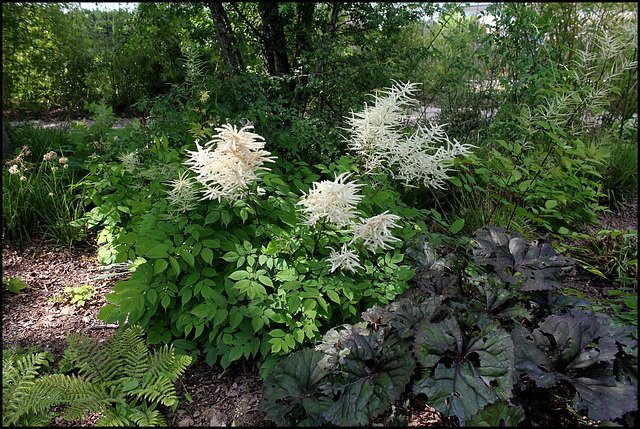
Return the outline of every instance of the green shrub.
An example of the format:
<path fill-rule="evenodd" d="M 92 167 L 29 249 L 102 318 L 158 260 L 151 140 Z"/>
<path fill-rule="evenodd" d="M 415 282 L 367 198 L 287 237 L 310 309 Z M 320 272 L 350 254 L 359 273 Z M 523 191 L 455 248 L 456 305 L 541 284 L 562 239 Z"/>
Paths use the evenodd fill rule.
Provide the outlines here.
<path fill-rule="evenodd" d="M 138 191 L 132 191 L 135 176 L 146 164 L 110 165 L 111 173 L 99 179 L 97 175 L 87 179 L 96 186 L 90 196 L 96 206 L 88 215 L 105 227 L 100 237 L 111 243 L 98 250 L 105 264 L 133 262 L 131 277 L 115 285 L 113 294 L 106 296 L 111 304 L 101 308 L 100 319 L 111 321 L 127 319 L 148 328 L 148 340 L 153 344 L 177 339 L 176 346 L 194 354 L 205 353 L 208 364 L 221 363 L 223 367 L 244 356 L 265 358 L 264 373 L 283 355 L 317 339 L 321 329 L 339 320 L 350 320 L 370 305 L 387 303 L 408 287 L 407 281 L 413 274 L 410 264 L 405 263 L 401 245 L 427 226 L 415 220 L 420 212 L 401 202 L 401 183 L 423 182 L 428 186 L 445 186 L 453 157 L 468 152 L 469 147 L 449 142 L 439 127 L 402 132 L 402 105 L 410 102 L 414 84 L 399 84 L 375 96 L 376 104 L 351 119 L 354 149 L 359 159 L 343 157 L 328 166 L 319 164 L 315 170 L 302 162 L 273 164 L 260 135 L 226 124 L 210 142 L 186 150 L 196 183 L 189 171 L 164 175 L 164 179 L 173 178 L 165 189 L 158 176 Z M 379 141 L 370 142 L 366 135 L 370 131 L 358 117 L 374 116 L 385 111 L 380 127 L 386 130 Z M 179 159 L 177 151 L 164 143 L 153 156 L 170 163 Z M 412 155 L 413 162 L 402 165 L 397 161 L 403 150 Z M 420 170 L 419 163 L 427 158 L 433 167 Z M 385 149 L 385 142 L 398 144 L 397 150 Z M 363 141 L 376 145 L 374 149 L 362 146 Z M 204 203 L 196 195 L 203 192 Z M 391 173 L 398 180 L 387 180 Z M 372 157 L 382 161 L 383 168 Z"/>

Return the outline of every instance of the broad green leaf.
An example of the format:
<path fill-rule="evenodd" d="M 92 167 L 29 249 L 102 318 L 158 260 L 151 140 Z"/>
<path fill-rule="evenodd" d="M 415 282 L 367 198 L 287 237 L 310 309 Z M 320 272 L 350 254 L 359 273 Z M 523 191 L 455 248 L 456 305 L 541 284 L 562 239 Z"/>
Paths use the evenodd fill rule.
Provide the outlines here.
<path fill-rule="evenodd" d="M 187 250 L 183 248 L 180 252 L 180 256 L 192 267 L 194 267 L 195 260 L 194 259 L 193 255 Z"/>
<path fill-rule="evenodd" d="M 341 366 L 342 372 L 346 379 L 344 383 L 335 388 L 342 392 L 338 399 L 334 401 L 324 415 L 331 423 L 341 426 L 349 426 L 366 425 L 374 418 L 387 410 L 401 395 L 414 372 L 415 366 L 415 360 L 410 352 L 396 342 L 387 346 L 379 335 L 381 331 L 369 333 L 353 329 L 350 334 L 344 340 L 345 348 L 351 351 Z"/>
<path fill-rule="evenodd" d="M 18 294 L 19 293 L 24 289 L 29 286 L 29 285 L 20 279 L 20 277 L 16 277 L 9 279 L 7 286 L 7 287 L 10 292 Z"/>
<path fill-rule="evenodd" d="M 468 420 L 485 406 L 498 400 L 510 399 L 514 381 L 514 348 L 510 335 L 496 324 L 491 324 L 484 329 L 463 333 L 455 317 L 449 317 L 438 323 L 431 323 L 428 319 L 417 325 L 414 352 L 420 364 L 426 369 L 424 378 L 413 387 L 414 394 L 423 393 L 428 396 L 430 405 L 447 416 L 456 416 L 461 420 Z"/>
<path fill-rule="evenodd" d="M 157 259 L 154 265 L 154 274 L 157 274 L 162 272 L 168 267 L 168 263 L 166 259 Z"/>
<path fill-rule="evenodd" d="M 517 405 L 511 406 L 505 401 L 498 401 L 485 407 L 469 420 L 466 425 L 472 427 L 514 427 L 519 423 L 524 420 L 525 416 L 523 408 Z"/>
<path fill-rule="evenodd" d="M 169 261 L 172 267 L 172 269 L 176 275 L 176 276 L 180 274 L 180 267 L 178 261 L 173 257 L 169 257 Z"/>
<path fill-rule="evenodd" d="M 309 348 L 292 354 L 277 365 L 268 375 L 264 384 L 263 399 L 259 407 L 266 414 L 266 418 L 274 422 L 279 426 L 284 426 L 293 424 L 288 417 L 298 411 L 309 417 L 298 423 L 314 426 L 320 426 L 325 422 L 322 414 L 331 404 L 331 399 L 323 394 L 320 388 L 320 383 L 328 373 L 317 364 L 324 357 L 324 353 Z"/>
<path fill-rule="evenodd" d="M 201 250 L 200 255 L 205 263 L 210 264 L 212 263 L 213 257 L 213 251 L 209 248 L 206 248 L 206 247 Z"/>
<path fill-rule="evenodd" d="M 458 233 L 463 227 L 465 222 L 464 219 L 460 218 L 459 218 L 451 224 L 450 228 L 449 228 L 451 233 L 454 234 Z"/>

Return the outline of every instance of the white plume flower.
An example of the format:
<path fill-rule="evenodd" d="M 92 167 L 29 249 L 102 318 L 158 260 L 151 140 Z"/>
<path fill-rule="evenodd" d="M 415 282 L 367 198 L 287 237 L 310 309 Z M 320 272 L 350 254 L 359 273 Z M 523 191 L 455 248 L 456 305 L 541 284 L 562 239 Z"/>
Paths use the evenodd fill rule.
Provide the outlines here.
<path fill-rule="evenodd" d="M 197 191 L 194 186 L 193 179 L 187 176 L 188 172 L 184 171 L 177 178 L 166 183 L 172 187 L 172 189 L 166 191 L 168 195 L 169 202 L 175 206 L 175 210 L 181 213 L 192 210 L 196 207 L 197 199 Z"/>
<path fill-rule="evenodd" d="M 365 245 L 369 246 L 374 254 L 378 248 L 385 249 L 392 248 L 388 243 L 401 240 L 392 235 L 390 229 L 400 227 L 394 222 L 400 219 L 398 215 L 390 214 L 386 210 L 384 213 L 367 219 L 361 219 L 361 223 L 352 225 L 352 229 L 354 237 L 351 243 L 358 239 L 362 239 Z"/>
<path fill-rule="evenodd" d="M 313 182 L 313 188 L 296 204 L 304 207 L 301 211 L 305 214 L 306 220 L 300 224 L 314 226 L 318 220 L 325 218 L 339 227 L 345 226 L 351 223 L 351 219 L 355 218 L 358 214 L 355 210 L 355 208 L 363 196 L 357 194 L 362 184 L 350 183 L 345 182 L 351 173 L 342 173 L 332 181 L 327 180 L 319 182 Z"/>
<path fill-rule="evenodd" d="M 448 178 L 446 172 L 450 170 L 456 156 L 469 154 L 473 145 L 461 144 L 456 141 L 451 142 L 444 131 L 444 125 L 418 126 L 413 133 L 406 133 L 403 125 L 409 121 L 409 116 L 402 112 L 418 103 L 410 97 L 416 89 L 416 84 L 403 84 L 397 83 L 374 97 L 376 103 L 372 106 L 366 106 L 361 113 L 352 113 L 352 118 L 348 119 L 351 129 L 350 149 L 356 151 L 365 163 L 365 169 L 369 172 L 380 167 L 391 173 L 394 177 L 403 181 L 408 186 L 413 186 L 414 182 L 421 181 L 425 186 L 443 188 Z"/>
<path fill-rule="evenodd" d="M 139 158 L 137 156 L 137 150 L 126 154 L 122 152 L 118 155 L 118 159 L 124 164 L 124 168 L 126 172 L 131 173 L 139 166 L 140 162 Z"/>
<path fill-rule="evenodd" d="M 270 169 L 262 166 L 264 162 L 273 162 L 276 157 L 269 157 L 270 153 L 263 149 L 265 143 L 260 135 L 247 131 L 253 126 L 245 126 L 239 130 L 234 126 L 226 124 L 219 128 L 214 129 L 220 133 L 202 147 L 196 142 L 197 151 L 188 151 L 191 157 L 183 164 L 190 165 L 191 170 L 197 174 L 196 178 L 205 188 L 203 199 L 216 199 L 220 202 L 222 198 L 234 200 L 239 199 L 244 191 L 257 179 L 256 171 Z"/>
<path fill-rule="evenodd" d="M 332 250 L 327 260 L 331 265 L 330 273 L 333 273 L 337 269 L 343 270 L 344 269 L 348 270 L 354 273 L 356 272 L 356 268 L 363 268 L 359 263 L 359 258 L 357 254 L 351 250 L 348 249 L 346 243 L 344 243 L 340 252 L 336 252 L 332 247 L 326 247 Z"/>

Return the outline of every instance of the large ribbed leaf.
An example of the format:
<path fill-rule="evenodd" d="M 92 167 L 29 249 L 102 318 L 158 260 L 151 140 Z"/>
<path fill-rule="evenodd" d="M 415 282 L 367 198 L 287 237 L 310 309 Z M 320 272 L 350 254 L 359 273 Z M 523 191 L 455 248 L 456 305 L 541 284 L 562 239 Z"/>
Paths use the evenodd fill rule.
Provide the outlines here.
<path fill-rule="evenodd" d="M 417 394 L 422 393 L 427 395 L 428 403 L 446 416 L 457 416 L 462 421 L 466 421 L 487 405 L 496 401 L 511 398 L 514 380 L 513 375 L 513 345 L 509 334 L 496 324 L 491 324 L 484 329 L 470 330 L 471 334 L 463 333 L 456 318 L 450 317 L 439 323 L 423 322 L 416 327 L 416 338 L 414 352 L 419 362 L 426 370 L 426 376 L 414 386 L 413 392 Z"/>
<path fill-rule="evenodd" d="M 631 385 L 617 381 L 612 374 L 613 361 L 618 350 L 616 342 L 596 318 L 579 311 L 575 311 L 571 314 L 548 316 L 532 334 L 524 328 L 518 327 L 511 333 L 515 347 L 515 368 L 521 374 L 527 374 L 530 379 L 535 381 L 538 387 L 551 387 L 562 380 L 572 384 L 577 392 L 571 405 L 578 410 L 588 408 L 589 417 L 596 420 L 615 419 L 637 407 L 635 390 Z"/>
<path fill-rule="evenodd" d="M 345 359 L 341 367 L 343 380 L 332 386 L 334 390 L 340 394 L 324 415 L 331 423 L 342 426 L 366 425 L 375 417 L 386 410 L 400 397 L 415 369 L 415 360 L 407 346 L 403 347 L 401 343 L 387 343 L 383 342 L 384 330 L 382 330 L 365 335 L 355 330 L 345 344 L 351 352 Z"/>
<path fill-rule="evenodd" d="M 431 296 L 430 294 L 417 290 L 410 292 L 383 307 L 374 306 L 362 313 L 362 320 L 373 326 L 382 325 L 387 325 L 395 328 L 401 338 L 407 338 L 413 335 L 415 330 L 416 325 L 426 319 L 432 320 L 442 309 L 441 304 L 444 298 L 443 296 Z"/>
<path fill-rule="evenodd" d="M 476 304 L 473 306 L 480 311 L 470 313 L 475 316 L 481 326 L 495 320 L 507 320 L 514 319 L 520 322 L 525 319 L 529 319 L 531 315 L 521 302 L 516 299 L 513 292 L 505 288 L 504 285 L 494 273 L 490 275 L 479 276 L 470 279 L 470 284 L 477 287 L 477 294 L 475 298 Z M 489 322 L 481 322 L 487 318 Z"/>
<path fill-rule="evenodd" d="M 524 411 L 522 407 L 518 406 L 510 406 L 507 401 L 499 401 L 486 406 L 467 422 L 467 426 L 476 427 L 514 427 L 524 419 Z"/>
<path fill-rule="evenodd" d="M 473 241 L 475 246 L 474 253 L 474 260 L 477 265 L 492 265 L 496 273 L 505 282 L 519 286 L 521 291 L 555 290 L 562 288 L 561 277 L 574 269 L 577 261 L 556 254 L 550 242 L 541 238 L 528 245 L 519 233 L 510 233 L 501 228 L 490 225 L 475 232 L 476 237 Z"/>
<path fill-rule="evenodd" d="M 429 243 L 425 237 L 419 241 L 409 246 L 405 252 L 417 262 L 416 275 L 410 280 L 417 285 L 419 289 L 427 292 L 432 295 L 440 296 L 453 297 L 458 294 L 458 289 L 456 285 L 459 283 L 460 277 L 451 272 L 457 262 L 455 254 L 451 253 L 443 257 L 439 256 L 434 246 Z"/>
<path fill-rule="evenodd" d="M 331 398 L 319 394 L 319 383 L 328 372 L 320 367 L 318 363 L 324 356 L 323 352 L 312 349 L 305 349 L 290 355 L 271 371 L 265 381 L 263 391 L 263 400 L 260 405 L 261 410 L 266 413 L 266 418 L 281 426 L 290 426 L 293 422 L 289 418 L 289 413 L 297 409 L 302 408 L 308 417 L 302 422 L 296 422 L 300 424 L 309 424 L 317 426 L 323 423 L 322 412 L 328 408 L 331 402 Z"/>

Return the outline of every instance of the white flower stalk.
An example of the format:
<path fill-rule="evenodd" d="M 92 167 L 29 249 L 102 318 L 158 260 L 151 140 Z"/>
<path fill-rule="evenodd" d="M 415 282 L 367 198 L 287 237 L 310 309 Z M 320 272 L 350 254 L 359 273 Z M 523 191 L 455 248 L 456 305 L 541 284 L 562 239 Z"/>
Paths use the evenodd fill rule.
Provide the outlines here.
<path fill-rule="evenodd" d="M 50 160 L 55 160 L 57 157 L 57 153 L 54 151 L 50 151 L 43 156 L 43 160 L 45 161 Z"/>
<path fill-rule="evenodd" d="M 340 252 L 336 252 L 333 248 L 328 246 L 327 248 L 331 250 L 331 252 L 327 260 L 331 265 L 330 273 L 333 273 L 336 269 L 345 270 L 345 269 L 355 273 L 357 268 L 363 269 L 359 262 L 359 258 L 357 254 L 351 250 L 348 249 L 346 243 L 344 243 Z"/>
<path fill-rule="evenodd" d="M 352 112 L 352 118 L 347 119 L 351 126 L 352 137 L 349 143 L 351 150 L 357 151 L 364 160 L 366 170 L 370 171 L 384 164 L 385 159 L 392 146 L 403 137 L 400 125 L 407 117 L 403 112 L 417 102 L 410 97 L 417 84 L 413 83 L 401 84 L 397 83 L 394 87 L 381 91 L 381 95 L 374 95 L 374 106 L 366 105 L 362 112 L 358 113 Z"/>
<path fill-rule="evenodd" d="M 362 239 L 364 245 L 368 245 L 372 252 L 376 252 L 378 248 L 385 249 L 393 248 L 388 243 L 401 240 L 392 235 L 390 229 L 400 227 L 394 222 L 400 219 L 399 215 L 389 214 L 387 210 L 384 213 L 367 219 L 361 219 L 361 223 L 352 225 L 352 229 L 354 237 L 351 242 L 352 243 L 358 239 Z"/>
<path fill-rule="evenodd" d="M 396 178 L 404 181 L 405 185 L 412 187 L 414 182 L 421 181 L 425 186 L 443 188 L 448 178 L 446 172 L 449 171 L 455 157 L 459 155 L 467 155 L 474 146 L 450 141 L 445 133 L 442 125 L 433 125 L 429 127 L 418 125 L 416 130 L 410 135 L 403 131 L 403 125 L 410 117 L 402 112 L 416 103 L 411 97 L 416 85 L 411 83 L 403 84 L 397 83 L 392 87 L 375 96 L 375 106 L 368 106 L 360 113 L 354 113 L 350 120 L 352 138 L 350 142 L 350 149 L 355 151 L 364 159 L 366 171 L 371 171 L 376 168 L 381 167 L 389 172 Z"/>
<path fill-rule="evenodd" d="M 137 177 L 143 178 L 144 180 L 153 181 L 158 179 L 162 179 L 161 180 L 174 175 L 177 173 L 177 167 L 173 165 L 161 163 L 151 164 L 148 168 L 142 169 L 137 173 Z"/>
<path fill-rule="evenodd" d="M 126 154 L 121 152 L 118 156 L 118 159 L 123 163 L 125 171 L 129 173 L 132 173 L 136 167 L 140 164 L 140 162 L 137 156 L 137 150 Z"/>
<path fill-rule="evenodd" d="M 246 131 L 253 126 L 245 126 L 239 130 L 234 126 L 227 124 L 215 129 L 220 133 L 202 147 L 196 142 L 197 151 L 188 151 L 191 157 L 183 164 L 190 165 L 190 169 L 197 174 L 196 178 L 205 188 L 203 199 L 216 199 L 220 202 L 222 198 L 233 200 L 239 199 L 252 183 L 258 179 L 256 172 L 260 170 L 271 170 L 263 166 L 264 162 L 273 162 L 276 157 L 269 157 L 270 153 L 263 149 L 265 143 L 260 135 Z"/>
<path fill-rule="evenodd" d="M 390 163 L 396 166 L 394 177 L 403 181 L 408 186 L 413 186 L 412 182 L 421 181 L 425 186 L 443 189 L 448 178 L 447 172 L 450 171 L 456 156 L 469 154 L 473 145 L 461 144 L 455 140 L 449 140 L 444 131 L 442 125 L 435 125 L 429 128 L 418 125 L 416 132 L 402 145 L 397 145 L 390 154 Z"/>
<path fill-rule="evenodd" d="M 358 214 L 355 209 L 363 196 L 357 194 L 362 184 L 350 183 L 345 182 L 349 177 L 351 173 L 343 173 L 331 181 L 327 180 L 319 182 L 313 182 L 313 188 L 296 204 L 304 206 L 301 210 L 305 216 L 305 221 L 301 222 L 302 225 L 314 226 L 318 220 L 325 218 L 332 223 L 340 227 L 350 224 Z"/>
<path fill-rule="evenodd" d="M 173 188 L 167 191 L 169 202 L 175 206 L 175 210 L 181 213 L 192 210 L 196 207 L 197 201 L 197 190 L 195 189 L 193 179 L 187 176 L 188 172 L 186 171 L 180 174 L 176 180 L 172 180 L 166 183 Z"/>

